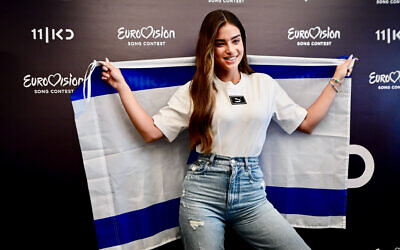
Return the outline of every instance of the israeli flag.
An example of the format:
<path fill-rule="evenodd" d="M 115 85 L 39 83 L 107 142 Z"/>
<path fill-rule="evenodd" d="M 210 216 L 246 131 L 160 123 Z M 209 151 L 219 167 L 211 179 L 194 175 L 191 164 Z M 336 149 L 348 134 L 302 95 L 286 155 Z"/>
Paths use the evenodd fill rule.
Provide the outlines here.
<path fill-rule="evenodd" d="M 163 139 L 149 144 L 145 143 L 130 121 L 121 103 L 118 93 L 106 83 L 101 80 L 101 67 L 94 61 L 84 83 L 79 86 L 71 96 L 91 201 L 99 249 L 148 249 L 156 247 L 179 238 L 178 216 L 179 202 L 189 154 L 189 139 L 186 130 L 172 143 Z M 347 171 L 349 154 L 350 108 L 351 78 L 346 78 L 327 115 L 310 136 L 297 131 L 289 136 L 272 121 L 269 127 L 263 151 L 260 156 L 261 164 L 265 177 L 267 198 L 293 226 L 308 228 L 345 228 Z M 115 66 L 120 68 L 127 82 L 142 106 L 151 116 L 158 112 L 168 101 L 177 88 L 190 80 L 195 72 L 194 57 L 168 59 L 113 62 Z M 295 102 L 306 108 L 314 102 L 328 83 L 341 59 L 304 58 L 257 56 L 247 56 L 254 71 L 266 73 L 275 78 Z"/>

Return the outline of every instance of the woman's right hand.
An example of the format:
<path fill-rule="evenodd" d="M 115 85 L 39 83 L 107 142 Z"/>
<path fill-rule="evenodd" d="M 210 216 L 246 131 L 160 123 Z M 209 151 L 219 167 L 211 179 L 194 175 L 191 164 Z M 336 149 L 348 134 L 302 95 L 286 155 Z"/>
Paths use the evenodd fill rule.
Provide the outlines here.
<path fill-rule="evenodd" d="M 100 61 L 99 62 L 102 66 L 102 75 L 101 79 L 105 81 L 118 91 L 121 101 L 130 119 L 138 131 L 146 142 L 149 142 L 157 140 L 163 137 L 162 131 L 154 125 L 154 122 L 152 118 L 140 105 L 125 80 L 120 70 L 112 65 L 109 61 L 107 57 L 104 62 Z"/>
<path fill-rule="evenodd" d="M 99 64 L 103 65 L 102 66 L 102 77 L 101 79 L 105 81 L 118 91 L 125 85 L 127 85 L 127 84 L 119 68 L 117 68 L 109 62 L 108 57 L 103 63 L 103 61 L 99 61 Z"/>

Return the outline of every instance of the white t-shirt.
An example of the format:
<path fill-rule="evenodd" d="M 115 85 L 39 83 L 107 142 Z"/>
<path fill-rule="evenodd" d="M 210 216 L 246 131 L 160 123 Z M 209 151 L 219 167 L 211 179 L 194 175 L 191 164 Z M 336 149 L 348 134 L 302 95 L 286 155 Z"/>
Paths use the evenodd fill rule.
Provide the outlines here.
<path fill-rule="evenodd" d="M 211 152 L 216 154 L 233 157 L 243 157 L 258 156 L 261 152 L 266 136 L 266 131 L 271 119 L 275 120 L 283 130 L 290 134 L 301 124 L 307 114 L 306 110 L 295 103 L 271 76 L 261 73 L 254 73 L 250 75 L 241 73 L 241 79 L 236 85 L 231 82 L 223 82 L 219 78 L 215 77 L 215 84 L 218 91 L 216 98 L 216 105 L 212 122 L 213 146 Z M 163 107 L 158 113 L 153 116 L 154 123 L 171 143 L 181 131 L 188 127 L 190 116 L 193 110 L 189 89 L 191 80 L 184 85 L 179 87 L 175 94 L 170 99 L 167 106 Z M 232 104 L 229 96 L 243 96 L 246 104 Z M 198 145 L 196 151 L 200 152 L 200 145 Z"/>

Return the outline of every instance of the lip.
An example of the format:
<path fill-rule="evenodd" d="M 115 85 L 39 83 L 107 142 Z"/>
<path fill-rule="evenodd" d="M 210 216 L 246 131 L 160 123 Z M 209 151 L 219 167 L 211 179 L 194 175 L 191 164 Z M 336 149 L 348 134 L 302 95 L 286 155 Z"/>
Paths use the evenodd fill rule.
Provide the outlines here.
<path fill-rule="evenodd" d="M 236 55 L 234 56 L 224 57 L 224 60 L 228 63 L 232 63 L 236 62 L 236 61 L 238 57 L 238 55 Z"/>

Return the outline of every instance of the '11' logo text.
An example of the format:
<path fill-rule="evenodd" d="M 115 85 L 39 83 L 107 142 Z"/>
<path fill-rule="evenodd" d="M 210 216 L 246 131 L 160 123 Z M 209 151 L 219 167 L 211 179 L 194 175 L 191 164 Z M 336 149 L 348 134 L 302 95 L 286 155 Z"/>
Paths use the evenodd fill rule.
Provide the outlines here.
<path fill-rule="evenodd" d="M 74 32 L 70 29 L 53 29 L 55 28 L 50 29 L 47 27 L 43 28 L 38 29 L 35 28 L 31 30 L 33 36 L 33 40 L 45 40 L 45 43 L 49 43 L 50 40 L 54 40 L 53 41 L 57 39 L 62 40 L 72 40 L 74 37 Z"/>
<path fill-rule="evenodd" d="M 385 41 L 389 44 L 393 41 L 398 40 L 400 40 L 400 30 L 398 30 L 387 28 L 388 29 L 378 30 L 375 32 L 377 40 L 380 41 L 380 40 Z"/>

